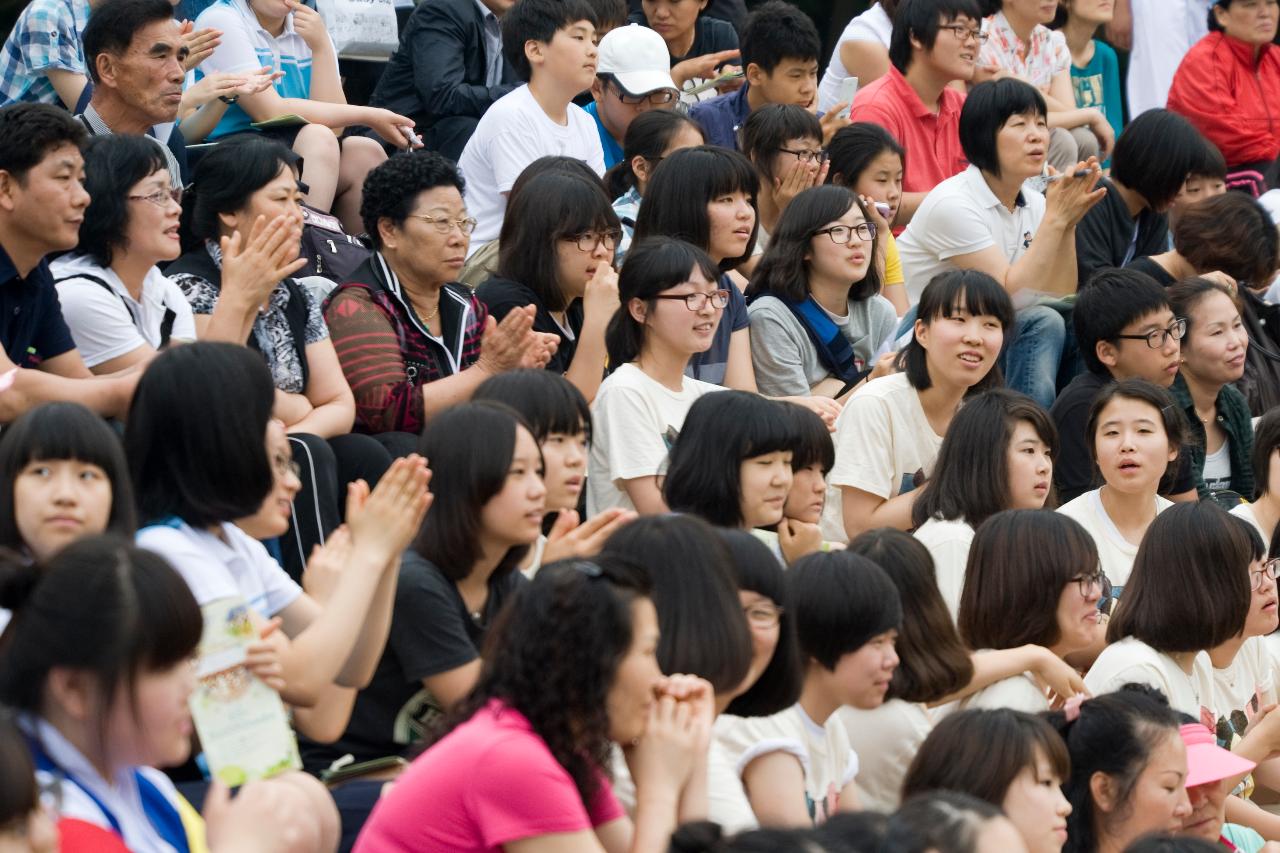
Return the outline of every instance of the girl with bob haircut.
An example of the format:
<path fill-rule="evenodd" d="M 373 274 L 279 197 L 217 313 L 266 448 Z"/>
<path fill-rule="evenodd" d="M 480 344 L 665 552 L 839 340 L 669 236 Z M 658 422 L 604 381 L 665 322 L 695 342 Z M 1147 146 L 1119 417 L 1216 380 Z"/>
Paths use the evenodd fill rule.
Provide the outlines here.
<path fill-rule="evenodd" d="M 747 306 L 741 291 L 726 274 L 751 258 L 758 234 L 757 208 L 758 178 L 749 160 L 739 152 L 705 145 L 680 150 L 665 158 L 652 173 L 635 226 L 634 242 L 638 243 L 650 237 L 666 237 L 686 241 L 706 253 L 716 268 L 715 282 L 728 296 L 724 317 L 709 347 L 696 355 L 688 369 L 691 376 L 706 382 L 752 392 L 757 390 L 751 366 Z"/>
<path fill-rule="evenodd" d="M 700 125 L 686 115 L 674 110 L 649 110 L 636 117 L 628 127 L 625 137 L 623 159 L 608 171 L 604 178 L 607 192 L 613 199 L 612 206 L 620 221 L 623 234 L 617 253 L 619 264 L 629 249 L 643 196 L 655 167 L 668 156 L 681 149 L 704 145 L 706 140 Z"/>
<path fill-rule="evenodd" d="M 1142 379 L 1126 379 L 1107 385 L 1099 392 L 1091 406 L 1085 434 L 1091 456 L 1105 484 L 1075 498 L 1057 510 L 1079 522 L 1093 539 L 1099 554 L 1101 568 L 1108 581 L 1111 599 L 1118 599 L 1127 582 L 1139 548 L 1152 522 L 1173 503 L 1159 494 L 1162 485 L 1177 472 L 1174 463 L 1185 441 L 1186 421 L 1167 391 Z M 1107 601 L 1105 611 L 1115 602 Z"/>
<path fill-rule="evenodd" d="M 512 309 L 535 305 L 533 331 L 553 336 L 559 343 L 545 368 L 563 374 L 591 401 L 605 372 L 605 329 L 617 307 L 617 274 L 613 268 L 614 253 L 621 236 L 619 221 L 597 179 L 587 180 L 566 174 L 546 173 L 531 179 L 518 194 L 513 193 L 499 238 L 500 246 L 497 273 L 475 291 L 495 320 L 501 322 Z"/>
<path fill-rule="evenodd" d="M 124 452 L 118 436 L 99 415 L 74 402 L 50 402 L 33 409 L 9 425 L 0 436 L 0 546 L 43 562 L 71 541 L 84 536 L 108 532 L 131 538 L 136 529 L 133 493 Z"/>
<path fill-rule="evenodd" d="M 880 295 L 882 277 L 876 267 L 880 231 L 863 202 L 843 187 L 817 186 L 797 194 L 778 221 L 770 246 L 757 266 L 749 291 L 752 357 L 760 392 L 777 396 L 819 395 L 843 400 L 862 380 L 888 374 L 892 357 L 877 362 L 898 324 L 894 306 Z"/>
<path fill-rule="evenodd" d="M 400 561 L 389 639 L 372 680 L 358 695 L 348 728 L 338 743 L 313 750 L 308 765 L 324 766 L 348 753 L 360 761 L 406 754 L 442 716 L 458 706 L 475 686 L 482 669 L 481 652 L 502 607 L 527 583 L 518 569 L 541 532 L 547 491 L 542 478 L 543 460 L 532 432 L 512 409 L 490 400 L 453 406 L 434 418 L 421 438 L 421 451 L 438 459 L 431 478 L 438 496 L 411 546 Z"/>
<path fill-rule="evenodd" d="M 449 720 L 444 733 L 417 759 L 376 806 L 357 843 L 357 849 L 549 849 L 646 851 L 664 849 L 678 822 L 706 817 L 705 757 L 713 712 L 710 686 L 693 676 L 664 676 L 654 653 L 659 640 L 658 616 L 641 580 L 643 572 L 616 555 L 603 555 L 590 561 L 564 561 L 545 566 L 500 617 L 476 687 Z M 638 792 L 634 824 L 614 795 L 608 776 L 610 755 L 620 743 Z M 517 800 L 511 798 L 512 779 L 536 779 Z M 424 817 L 422 803 L 434 804 Z"/>
<path fill-rule="evenodd" d="M 898 590 L 882 569 L 865 557 L 843 551 L 806 555 L 787 571 L 786 578 L 806 674 L 798 703 L 786 710 L 767 718 L 737 719 L 717 730 L 717 736 L 732 754 L 756 816 L 762 826 L 807 826 L 823 822 L 837 811 L 858 810 L 859 804 L 853 780 L 859 769 L 843 723 L 834 714 L 844 704 L 871 710 L 882 704 L 898 660 L 894 645 L 902 613 Z"/>
<path fill-rule="evenodd" d="M 898 807 L 903 775 L 939 716 L 933 710 L 1028 670 L 1061 695 L 1074 695 L 1084 687 L 1077 673 L 1045 647 L 1030 644 L 1007 649 L 970 652 L 961 641 L 935 581 L 932 562 L 924 546 L 905 532 L 884 528 L 863 533 L 849 543 L 849 550 L 872 560 L 885 571 L 898 590 L 904 614 L 896 645 L 900 658 L 883 705 L 873 710 L 844 707 L 839 712 L 859 759 L 858 791 L 863 807 L 890 810 Z"/>
<path fill-rule="evenodd" d="M 1108 644 L 1087 673 L 1084 683 L 1095 697 L 1130 682 L 1145 683 L 1165 694 L 1174 709 L 1198 719 L 1212 714 L 1214 695 L 1210 660 L 1203 653 L 1239 636 L 1245 627 L 1251 600 L 1249 565 L 1261 556 L 1260 541 L 1245 524 L 1210 502 L 1176 504 L 1154 519 L 1138 551 L 1123 597 L 1107 625 L 1106 637 Z"/>
<path fill-rule="evenodd" d="M 112 373 L 146 361 L 171 342 L 194 342 L 196 335 L 191 309 L 180 289 L 162 274 L 156 264 L 176 259 L 182 253 L 177 230 L 182 209 L 180 190 L 174 192 L 163 151 L 153 141 L 138 135 L 110 134 L 91 137 L 85 149 L 85 188 L 92 199 L 80 225 L 80 241 L 74 251 L 49 265 L 57 285 L 59 305 L 85 364 L 96 374 Z"/>
<path fill-rule="evenodd" d="M 1254 476 L 1255 493 L 1251 503 L 1243 502 L 1228 511 L 1249 523 L 1259 534 L 1266 548 L 1270 549 L 1276 528 L 1280 523 L 1280 408 L 1268 412 L 1260 417 L 1253 429 L 1253 448 L 1251 466 Z M 3 441 L 0 441 L 0 453 L 3 449 Z"/>
<path fill-rule="evenodd" d="M 1066 743 L 1071 772 L 1062 789 L 1071 807 L 1067 820 L 1067 835 L 1064 853 L 1122 850 L 1139 837 L 1152 832 L 1181 832 L 1183 820 L 1193 812 L 1185 786 L 1188 768 L 1186 749 L 1181 736 L 1179 717 L 1159 691 L 1146 685 L 1125 683 L 1115 690 L 1049 714 L 1047 719 Z"/>
<path fill-rule="evenodd" d="M 791 426 L 786 448 L 791 451 L 792 483 L 784 504 L 782 520 L 776 525 L 753 529 L 753 534 L 768 546 L 783 566 L 789 565 L 809 553 L 841 547 L 838 543 L 823 541 L 819 524 L 826 498 L 826 474 L 834 464 L 834 447 L 828 427 L 817 413 L 801 405 L 786 405 L 785 410 Z"/>
<path fill-rule="evenodd" d="M 637 243 L 618 277 L 620 307 L 610 322 L 605 338 L 612 372 L 602 383 L 593 404 L 593 439 L 588 467 L 587 513 L 590 518 L 611 507 L 634 509 L 643 514 L 667 512 L 658 475 L 694 401 L 719 387 L 685 374 L 693 357 L 710 346 L 730 296 L 719 282 L 717 267 L 704 251 L 679 240 L 658 238 Z"/>
<path fill-rule="evenodd" d="M 896 138 L 880 125 L 869 122 L 856 122 L 838 130 L 828 146 L 829 164 L 828 183 L 848 188 L 862 200 L 869 220 L 877 225 L 876 252 L 876 268 L 881 274 L 883 284 L 881 293 L 894 307 L 896 316 L 905 316 L 910 307 L 901 260 L 891 226 L 895 222 L 902 199 L 902 187 L 905 168 L 905 150 Z M 876 203 L 887 205 L 888 213 L 882 217 Z"/>
<path fill-rule="evenodd" d="M 125 449 L 143 528 L 137 533 L 137 543 L 167 558 L 187 582 L 200 606 L 222 597 L 239 596 L 249 605 L 249 617 L 259 632 L 278 616 L 287 642 L 280 651 L 285 701 L 310 708 L 330 686 L 361 687 L 371 678 L 386 639 L 400 556 L 418 527 L 431 499 L 426 487 L 430 473 L 417 455 L 396 462 L 372 491 L 361 481 L 349 487 L 346 524 L 350 537 L 338 537 L 338 553 L 345 568 L 323 605 L 292 580 L 261 544 L 231 522 L 257 514 L 275 484 L 267 447 L 284 439 L 284 426 L 271 415 L 276 393 L 262 358 L 244 346 L 201 342 L 171 349 L 154 359 L 138 383 L 129 414 Z M 286 507 L 277 509 L 277 523 L 283 527 L 288 515 Z"/>
<path fill-rule="evenodd" d="M 521 567 L 531 577 L 540 564 L 574 556 L 586 557 L 598 552 L 605 539 L 635 515 L 621 508 L 612 508 L 581 523 L 577 509 L 583 494 L 591 437 L 592 418 L 588 404 L 582 393 L 562 375 L 547 370 L 521 368 L 493 376 L 481 383 L 472 396 L 474 402 L 488 400 L 507 405 L 521 416 L 538 444 L 544 463 L 543 480 L 547 490 L 545 511 L 555 517 L 548 532 L 538 538 Z"/>
<path fill-rule="evenodd" d="M 303 219 L 296 155 L 279 142 L 253 136 L 221 143 L 198 163 L 183 221 L 190 238 L 184 254 L 165 270 L 190 302 L 199 339 L 248 346 L 258 351 L 267 363 L 278 398 L 275 411 L 284 424 L 301 467 L 302 488 L 295 502 L 301 510 L 291 517 L 291 535 L 282 539 L 283 565 L 297 579 L 312 550 L 338 526 L 347 484 L 361 477 L 375 482 L 390 465 L 391 454 L 369 435 L 351 434 L 357 408 L 322 315 L 320 301 L 292 275 L 306 263 L 300 256 Z"/>
<path fill-rule="evenodd" d="M 836 466 L 831 470 L 823 527 L 824 538 L 843 542 L 867 529 L 886 526 L 910 530 L 918 475 L 928 478 L 945 434 L 966 396 L 1003 384 L 997 363 L 1014 320 L 1013 304 L 1003 287 L 986 273 L 966 270 L 942 273 L 924 289 L 912 339 L 897 357 L 898 373 L 873 380 L 852 397 L 837 420 L 835 432 Z"/>
<path fill-rule="evenodd" d="M 752 111 L 741 127 L 741 152 L 753 165 L 761 179 L 757 205 L 760 226 L 758 244 L 762 248 L 767 248 L 781 216 L 795 198 L 803 191 L 824 184 L 829 166 L 823 154 L 823 129 L 817 116 L 804 107 L 794 104 L 770 103 Z"/>
<path fill-rule="evenodd" d="M 1051 497 L 1053 460 L 1058 450 L 1057 431 L 1047 412 L 1027 396 L 1007 389 L 992 388 L 970 399 L 958 411 L 939 450 L 933 477 L 926 481 L 911 511 L 916 536 L 931 551 L 938 579 L 938 586 L 953 616 L 958 610 L 968 556 L 975 530 L 994 514 L 1007 509 L 1041 509 Z"/>
<path fill-rule="evenodd" d="M 1079 524 L 1062 514 L 1039 510 L 1016 509 L 998 513 L 982 523 L 970 549 L 957 620 L 960 636 L 970 649 L 1011 649 L 1031 645 L 1042 646 L 1061 659 L 1101 645 L 1098 605 L 1105 582 L 1092 539 Z M 1032 713 L 1050 710 L 1051 688 L 1031 672 L 1024 672 L 1000 681 L 965 699 L 965 705 L 981 708 L 1011 708 Z M 1058 702 L 1071 697 L 1058 694 Z"/>
<path fill-rule="evenodd" d="M 1187 418 L 1190 429 L 1187 448 L 1199 498 L 1213 497 L 1229 509 L 1254 492 L 1252 461 L 1253 426 L 1249 403 L 1234 384 L 1243 378 L 1250 339 L 1232 291 L 1220 283 L 1194 277 L 1170 287 L 1168 293 L 1173 313 L 1186 322 L 1186 332 L 1181 342 L 1182 365 L 1170 391 Z"/>
<path fill-rule="evenodd" d="M 753 528 L 778 525 L 782 520 L 792 481 L 792 423 L 784 404 L 745 392 L 727 391 L 700 397 L 691 407 L 671 454 L 663 489 L 663 498 L 672 512 L 689 512 L 721 527 Z"/>
<path fill-rule="evenodd" d="M 290 836 L 310 843 L 307 849 L 334 849 L 338 815 L 324 789 L 313 779 L 297 772 L 246 785 L 234 802 L 223 785 L 214 780 L 202 810 L 209 838 L 190 807 L 159 768 L 183 764 L 191 750 L 192 724 L 187 702 L 196 680 L 191 662 L 201 636 L 202 614 L 185 581 L 160 556 L 111 536 L 89 536 L 69 545 L 45 564 L 6 563 L 0 567 L 0 605 L 15 611 L 0 648 L 0 701 L 16 710 L 42 785 L 61 780 L 60 816 L 102 829 L 98 843 L 137 851 L 203 849 L 210 840 L 212 853 L 282 849 Z M 6 777 L 15 766 L 6 761 Z"/>
<path fill-rule="evenodd" d="M 1067 839 L 1067 817 L 1073 809 L 1059 787 L 1070 777 L 1070 760 L 1064 740 L 1042 717 L 1009 708 L 960 710 L 943 719 L 925 740 L 906 773 L 902 791 L 904 800 L 933 791 L 948 790 L 971 795 L 1002 810 L 1018 830 L 1029 853 L 1059 853 Z"/>

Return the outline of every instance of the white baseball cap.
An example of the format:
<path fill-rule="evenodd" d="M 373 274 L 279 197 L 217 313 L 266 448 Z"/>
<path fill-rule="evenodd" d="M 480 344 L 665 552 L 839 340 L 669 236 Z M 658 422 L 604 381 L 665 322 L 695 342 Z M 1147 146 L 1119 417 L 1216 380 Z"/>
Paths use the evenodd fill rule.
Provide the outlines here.
<path fill-rule="evenodd" d="M 670 73 L 670 55 L 664 40 L 655 30 L 634 23 L 611 30 L 601 39 L 598 48 L 597 74 L 611 74 L 621 88 L 631 95 L 641 95 L 664 89 L 679 90 Z"/>

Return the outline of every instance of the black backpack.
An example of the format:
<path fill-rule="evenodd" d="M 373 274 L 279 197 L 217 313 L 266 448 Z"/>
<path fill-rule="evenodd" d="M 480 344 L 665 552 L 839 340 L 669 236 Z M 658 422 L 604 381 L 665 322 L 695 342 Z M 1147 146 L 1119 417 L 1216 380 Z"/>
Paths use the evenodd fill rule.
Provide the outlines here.
<path fill-rule="evenodd" d="M 371 251 L 357 239 L 347 234 L 337 218 L 304 204 L 303 209 L 304 222 L 301 240 L 301 255 L 307 259 L 307 265 L 297 272 L 296 277 L 321 276 L 339 284 L 350 280 L 351 273 L 371 256 Z"/>

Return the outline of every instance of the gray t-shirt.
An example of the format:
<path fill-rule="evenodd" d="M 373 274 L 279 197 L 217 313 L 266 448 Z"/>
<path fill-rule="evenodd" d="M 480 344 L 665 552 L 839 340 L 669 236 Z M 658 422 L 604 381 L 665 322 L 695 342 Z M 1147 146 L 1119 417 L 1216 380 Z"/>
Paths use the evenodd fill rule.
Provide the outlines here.
<path fill-rule="evenodd" d="M 771 396 L 808 395 L 812 386 L 832 375 L 820 359 L 816 348 L 808 333 L 787 305 L 776 297 L 764 295 L 749 304 L 751 351 L 759 393 Z M 861 301 L 849 301 L 847 318 L 832 318 L 851 345 L 860 369 L 871 363 L 898 323 L 893 305 L 882 296 L 877 295 Z"/>

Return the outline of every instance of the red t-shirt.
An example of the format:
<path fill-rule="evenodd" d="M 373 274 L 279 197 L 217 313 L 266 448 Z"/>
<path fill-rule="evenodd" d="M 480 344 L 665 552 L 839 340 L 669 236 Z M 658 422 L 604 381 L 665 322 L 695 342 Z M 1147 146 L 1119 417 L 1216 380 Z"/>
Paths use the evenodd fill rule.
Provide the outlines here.
<path fill-rule="evenodd" d="M 943 90 L 937 114 L 929 110 L 901 73 L 892 65 L 886 74 L 858 92 L 853 102 L 850 119 L 854 122 L 870 122 L 883 126 L 902 144 L 906 152 L 903 192 L 928 192 L 938 184 L 964 170 L 968 163 L 960 144 L 958 128 L 961 109 L 965 98 L 964 94 L 948 87 Z"/>
<path fill-rule="evenodd" d="M 545 834 L 574 832 L 599 826 L 626 815 L 604 776 L 590 806 L 584 805 L 572 780 L 522 714 L 494 700 L 416 759 L 374 808 L 355 845 L 355 853 L 427 853 L 431 851 L 500 851 L 502 844 Z"/>

